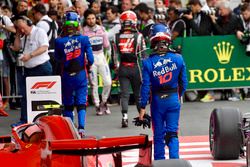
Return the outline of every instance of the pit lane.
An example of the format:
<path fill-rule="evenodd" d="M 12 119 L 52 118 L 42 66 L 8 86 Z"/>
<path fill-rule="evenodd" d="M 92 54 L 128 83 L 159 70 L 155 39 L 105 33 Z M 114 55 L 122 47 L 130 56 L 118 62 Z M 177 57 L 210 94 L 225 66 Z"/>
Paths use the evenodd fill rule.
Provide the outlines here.
<path fill-rule="evenodd" d="M 208 134 L 209 120 L 210 114 L 214 108 L 227 107 L 234 107 L 239 108 L 242 113 L 250 112 L 249 101 L 230 102 L 228 101 L 216 101 L 211 103 L 189 102 L 183 104 L 181 111 L 180 128 L 179 132 L 180 136 L 180 157 L 189 160 L 194 167 L 235 167 L 246 166 L 246 162 L 245 158 L 241 158 L 237 160 L 223 161 L 214 161 L 210 153 L 209 149 Z M 111 137 L 112 136 L 118 136 L 137 135 L 141 133 L 147 134 L 152 138 L 152 131 L 148 129 L 144 129 L 137 127 L 135 127 L 132 123 L 133 118 L 137 116 L 136 107 L 133 105 L 129 107 L 129 127 L 125 129 L 121 129 L 121 119 L 120 106 L 114 105 L 110 106 L 112 113 L 111 115 L 97 116 L 95 114 L 95 110 L 92 106 L 87 109 L 87 117 L 86 130 L 88 135 L 103 136 Z M 9 135 L 11 132 L 10 124 L 18 121 L 19 117 L 19 110 L 15 110 L 11 111 L 7 110 L 10 115 L 9 117 L 0 117 L 0 135 Z M 136 161 L 136 151 L 134 150 L 123 153 L 124 162 L 124 166 L 133 166 Z M 169 154 L 166 152 L 166 156 Z M 147 111 L 149 108 L 147 106 Z"/>

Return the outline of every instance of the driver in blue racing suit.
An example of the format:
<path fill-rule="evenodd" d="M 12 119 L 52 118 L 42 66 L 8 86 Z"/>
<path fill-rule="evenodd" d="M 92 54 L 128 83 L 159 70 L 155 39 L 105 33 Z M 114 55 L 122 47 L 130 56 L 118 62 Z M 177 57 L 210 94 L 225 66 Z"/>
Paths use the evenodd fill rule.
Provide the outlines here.
<path fill-rule="evenodd" d="M 150 95 L 150 90 L 152 95 L 151 102 L 151 112 L 153 128 L 154 150 L 154 159 L 157 160 L 161 159 L 165 159 L 165 145 L 167 145 L 169 149 L 169 159 L 179 159 L 179 151 L 178 128 L 180 112 L 180 98 L 184 93 L 186 89 L 187 85 L 186 69 L 184 61 L 182 56 L 174 52 L 169 49 L 169 45 L 171 41 L 171 34 L 168 26 L 161 24 L 154 24 L 151 28 L 150 41 L 153 52 L 148 59 L 143 60 L 143 71 L 142 73 L 143 81 L 141 89 L 141 108 L 139 116 L 139 119 L 142 120 L 145 113 L 145 108 Z"/>
<path fill-rule="evenodd" d="M 75 105 L 78 113 L 78 130 L 81 136 L 84 132 L 86 109 L 86 105 L 88 85 L 86 70 L 86 65 L 91 66 L 94 61 L 91 45 L 88 37 L 81 35 L 79 31 L 80 29 L 80 20 L 78 15 L 76 12 L 70 11 L 65 14 L 65 21 L 63 27 L 63 35 L 61 38 L 57 38 L 55 42 L 55 58 L 61 62 L 63 67 L 63 71 L 61 75 L 62 79 L 62 89 L 63 101 L 64 107 L 63 116 L 70 117 L 73 122 L 73 113 L 74 107 Z"/>

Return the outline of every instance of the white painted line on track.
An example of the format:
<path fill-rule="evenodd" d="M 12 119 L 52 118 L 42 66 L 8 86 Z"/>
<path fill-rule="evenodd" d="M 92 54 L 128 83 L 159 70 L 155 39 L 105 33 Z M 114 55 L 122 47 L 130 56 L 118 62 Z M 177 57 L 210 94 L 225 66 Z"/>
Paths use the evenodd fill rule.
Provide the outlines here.
<path fill-rule="evenodd" d="M 182 143 L 178 144 L 181 146 L 179 147 L 186 146 L 209 146 L 209 142 L 191 142 L 187 143 Z"/>

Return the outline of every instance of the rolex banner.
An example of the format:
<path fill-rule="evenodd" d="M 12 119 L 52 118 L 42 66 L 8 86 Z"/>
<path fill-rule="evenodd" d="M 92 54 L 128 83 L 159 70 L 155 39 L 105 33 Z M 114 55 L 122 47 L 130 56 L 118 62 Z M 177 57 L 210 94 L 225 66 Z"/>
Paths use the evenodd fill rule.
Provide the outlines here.
<path fill-rule="evenodd" d="M 181 45 L 182 50 L 181 53 L 183 56 L 186 63 L 188 79 L 189 82 L 188 89 L 221 89 L 239 87 L 250 87 L 250 57 L 247 56 L 245 52 L 245 45 L 241 44 L 235 35 L 230 35 L 226 36 L 214 36 L 194 37 L 190 37 L 178 39 L 174 42 L 174 46 Z"/>

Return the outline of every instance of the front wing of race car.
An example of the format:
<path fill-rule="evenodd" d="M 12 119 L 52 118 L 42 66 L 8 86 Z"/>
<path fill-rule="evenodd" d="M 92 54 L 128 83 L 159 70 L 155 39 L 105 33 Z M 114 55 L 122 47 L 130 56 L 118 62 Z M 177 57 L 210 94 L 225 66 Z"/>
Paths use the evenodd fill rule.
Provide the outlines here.
<path fill-rule="evenodd" d="M 109 166 L 122 167 L 122 159 L 121 152 L 126 150 L 135 149 L 139 148 L 139 155 L 138 164 L 142 166 L 152 166 L 152 141 L 148 140 L 148 135 L 141 135 L 139 136 L 118 137 L 97 139 L 94 137 L 86 137 L 85 139 L 73 140 L 64 140 L 44 141 L 42 142 L 41 159 L 41 166 L 52 167 L 58 166 L 55 160 L 59 155 L 64 156 L 64 158 L 75 156 L 76 157 L 82 156 L 81 163 L 76 166 L 93 167 Z"/>

